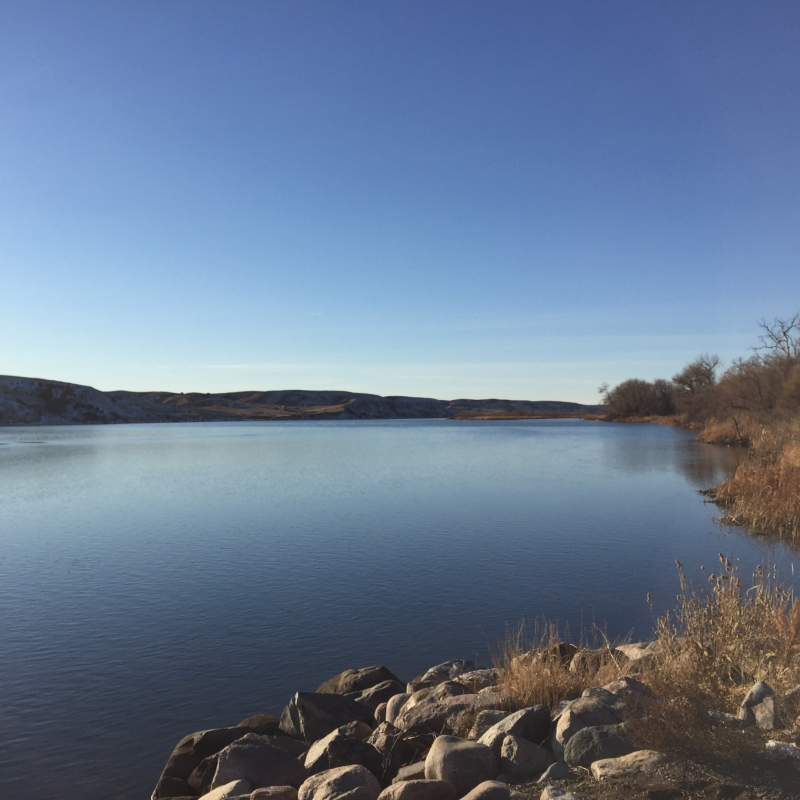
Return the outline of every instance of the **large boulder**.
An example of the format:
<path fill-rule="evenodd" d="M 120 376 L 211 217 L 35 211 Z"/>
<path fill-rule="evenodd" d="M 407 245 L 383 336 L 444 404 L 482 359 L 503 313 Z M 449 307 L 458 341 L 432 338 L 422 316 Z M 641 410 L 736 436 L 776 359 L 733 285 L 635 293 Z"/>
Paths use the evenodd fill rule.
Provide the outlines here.
<path fill-rule="evenodd" d="M 395 695 L 387 702 L 385 721 L 391 724 L 395 724 L 397 717 L 405 704 L 411 696 L 411 695 L 405 692 L 404 693 Z"/>
<path fill-rule="evenodd" d="M 633 751 L 626 755 L 614 758 L 601 759 L 594 761 L 591 765 L 592 775 L 598 780 L 611 777 L 623 777 L 635 774 L 649 772 L 667 760 L 667 756 L 661 752 L 647 750 Z"/>
<path fill-rule="evenodd" d="M 295 787 L 287 786 L 276 786 L 274 787 L 264 787 L 254 790 L 250 795 L 249 800 L 297 800 L 298 791 Z"/>
<path fill-rule="evenodd" d="M 324 682 L 318 689 L 317 693 L 345 694 L 363 691 L 386 681 L 399 681 L 396 675 L 383 666 L 372 666 L 359 669 L 349 669 Z"/>
<path fill-rule="evenodd" d="M 237 727 L 243 727 L 248 728 L 248 731 L 262 735 L 287 736 L 280 728 L 280 718 L 269 714 L 258 713 L 250 716 L 238 723 Z"/>
<path fill-rule="evenodd" d="M 552 756 L 548 750 L 525 739 L 508 734 L 504 739 L 501 746 L 500 769 L 513 783 L 520 783 L 530 781 L 542 774 L 552 761 Z"/>
<path fill-rule="evenodd" d="M 204 794 L 202 800 L 228 800 L 231 798 L 242 796 L 249 796 L 251 793 L 251 787 L 246 781 L 238 780 L 226 784 L 217 788 L 206 794 Z"/>
<path fill-rule="evenodd" d="M 280 725 L 282 730 L 289 735 L 310 743 L 322 738 L 341 726 L 354 721 L 363 721 L 371 726 L 374 719 L 372 708 L 355 700 L 336 694 L 297 692 L 283 711 Z"/>
<path fill-rule="evenodd" d="M 480 695 L 467 695 L 445 697 L 439 701 L 432 701 L 422 702 L 415 705 L 410 705 L 410 701 L 405 705 L 395 721 L 396 727 L 402 730 L 417 733 L 429 732 L 434 733 L 448 732 L 453 730 L 459 717 L 463 712 L 476 709 L 476 704 L 480 703 Z"/>
<path fill-rule="evenodd" d="M 621 719 L 620 709 L 616 705 L 605 703 L 601 697 L 580 697 L 571 703 L 560 715 L 556 725 L 553 750 L 559 757 L 570 740 L 578 731 L 590 727 L 614 725 L 619 723 Z"/>
<path fill-rule="evenodd" d="M 523 709 L 507 716 L 488 729 L 479 739 L 480 743 L 492 749 L 498 759 L 500 756 L 500 751 L 504 737 L 511 735 L 522 738 L 540 745 L 548 736 L 550 729 L 550 713 L 547 705 L 539 705 Z"/>
<path fill-rule="evenodd" d="M 249 733 L 249 728 L 236 726 L 229 728 L 213 729 L 196 732 L 185 737 L 176 745 L 166 764 L 152 796 L 152 800 L 163 800 L 167 798 L 189 796 L 196 793 L 188 782 L 192 773 L 206 758 L 219 752 L 233 742 Z"/>
<path fill-rule="evenodd" d="M 363 722 L 357 721 L 341 727 L 314 743 L 305 755 L 304 765 L 310 775 L 343 766 L 360 765 L 368 769 L 376 778 L 380 778 L 382 770 L 382 757 L 373 746 L 365 741 L 372 733 L 370 726 Z"/>
<path fill-rule="evenodd" d="M 412 780 L 395 783 L 383 790 L 378 800 L 456 800 L 457 794 L 455 786 L 448 781 L 432 780 Z"/>
<path fill-rule="evenodd" d="M 483 781 L 494 779 L 498 773 L 498 765 L 496 757 L 490 748 L 477 742 L 473 742 L 453 736 L 439 736 L 435 740 L 425 760 L 425 778 L 431 780 L 444 780 L 455 784 L 458 797 L 462 797 Z"/>
<path fill-rule="evenodd" d="M 491 709 L 485 709 L 478 712 L 475 718 L 467 738 L 477 740 L 493 726 L 510 715 L 510 711 Z"/>
<path fill-rule="evenodd" d="M 767 730 L 774 730 L 777 726 L 774 703 L 774 693 L 771 687 L 764 681 L 759 681 L 751 688 L 741 704 L 738 715 L 744 726 L 750 726 L 756 724 L 761 728 Z"/>
<path fill-rule="evenodd" d="M 408 684 L 408 690 L 410 694 L 420 689 L 434 686 L 447 680 L 452 680 L 461 675 L 475 670 L 475 664 L 469 660 L 450 660 L 434 666 L 418 676 Z"/>
<path fill-rule="evenodd" d="M 630 744 L 625 724 L 587 727 L 580 730 L 573 735 L 566 744 L 564 752 L 564 759 L 570 767 L 590 767 L 593 762 L 604 759 L 617 758 L 631 753 L 634 749 Z"/>
<path fill-rule="evenodd" d="M 412 742 L 405 739 L 401 731 L 389 723 L 382 723 L 369 737 L 367 741 L 380 755 L 381 773 L 377 776 L 385 783 L 391 782 L 401 768 L 419 759 L 419 750 Z"/>
<path fill-rule="evenodd" d="M 381 792 L 381 788 L 377 780 L 371 772 L 362 766 L 348 766 L 328 770 L 309 777 L 301 786 L 298 793 L 298 800 L 376 800 Z"/>
<path fill-rule="evenodd" d="M 425 779 L 425 761 L 420 761 L 400 768 L 392 781 L 393 784 L 398 782 L 416 780 L 421 780 Z"/>
<path fill-rule="evenodd" d="M 228 746 L 219 754 L 216 771 L 211 785 L 212 789 L 236 780 L 246 780 L 253 789 L 264 787 L 288 785 L 299 787 L 307 777 L 306 769 L 296 758 L 282 749 L 271 745 L 260 736 L 250 733 Z"/>
<path fill-rule="evenodd" d="M 625 676 L 608 684 L 603 688 L 620 698 L 628 706 L 639 710 L 643 710 L 652 706 L 655 701 L 652 690 L 645 684 L 634 678 Z"/>
<path fill-rule="evenodd" d="M 475 670 L 456 676 L 455 681 L 462 684 L 466 687 L 468 692 L 474 693 L 489 687 L 496 686 L 500 681 L 500 675 L 498 670 L 493 668 Z"/>
<path fill-rule="evenodd" d="M 481 783 L 466 794 L 462 800 L 509 800 L 511 793 L 509 786 L 504 782 L 493 780 L 489 780 Z"/>
<path fill-rule="evenodd" d="M 376 709 L 380 704 L 385 703 L 394 696 L 405 693 L 406 686 L 402 683 L 394 680 L 384 681 L 374 686 L 359 692 L 348 693 L 346 696 L 370 706 L 371 708 Z"/>

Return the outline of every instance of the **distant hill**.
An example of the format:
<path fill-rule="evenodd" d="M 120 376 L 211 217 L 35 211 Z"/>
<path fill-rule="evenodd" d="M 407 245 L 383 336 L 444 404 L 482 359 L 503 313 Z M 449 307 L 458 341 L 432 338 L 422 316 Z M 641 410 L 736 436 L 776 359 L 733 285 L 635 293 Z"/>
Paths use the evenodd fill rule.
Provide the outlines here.
<path fill-rule="evenodd" d="M 593 415 L 600 412 L 600 407 L 557 401 L 518 401 L 494 399 L 445 401 L 436 399 L 398 396 L 382 397 L 377 395 L 340 391 L 287 390 L 283 391 L 246 391 L 216 394 L 196 393 L 102 391 L 86 386 L 43 379 L 0 376 L 0 425 L 218 421 L 223 420 L 354 419 L 450 418 L 469 419 L 488 419 Z"/>

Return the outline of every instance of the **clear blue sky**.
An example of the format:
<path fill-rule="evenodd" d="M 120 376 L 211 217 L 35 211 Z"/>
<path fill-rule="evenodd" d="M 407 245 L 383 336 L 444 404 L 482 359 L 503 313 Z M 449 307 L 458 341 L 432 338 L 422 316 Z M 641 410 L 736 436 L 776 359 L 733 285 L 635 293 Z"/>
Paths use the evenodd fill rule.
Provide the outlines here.
<path fill-rule="evenodd" d="M 703 350 L 735 358 L 756 342 L 758 320 L 800 311 L 800 2 L 786 2 L 602 2 L 330 0 L 44 2 L 21 0 L 0 5 L 0 372 L 92 384 L 100 388 L 199 390 L 333 388 L 389 394 L 596 401 L 599 382 L 670 375 Z"/>

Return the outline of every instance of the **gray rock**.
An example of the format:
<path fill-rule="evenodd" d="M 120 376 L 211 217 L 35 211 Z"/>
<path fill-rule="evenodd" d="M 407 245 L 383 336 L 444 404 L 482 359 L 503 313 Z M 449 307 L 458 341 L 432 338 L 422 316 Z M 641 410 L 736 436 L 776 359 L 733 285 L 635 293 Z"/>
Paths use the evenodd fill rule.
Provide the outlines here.
<path fill-rule="evenodd" d="M 298 793 L 298 800 L 346 800 L 376 800 L 380 794 L 381 788 L 377 780 L 370 771 L 361 766 L 350 766 L 328 770 L 309 777 L 302 785 Z"/>
<path fill-rule="evenodd" d="M 395 721 L 396 727 L 402 730 L 419 733 L 424 732 L 439 733 L 453 730 L 460 714 L 467 710 L 472 710 L 479 695 L 462 695 L 447 697 L 440 701 L 422 702 L 410 707 L 410 701 L 405 705 Z"/>
<path fill-rule="evenodd" d="M 490 709 L 486 709 L 479 712 L 476 717 L 471 730 L 468 736 L 469 739 L 479 740 L 483 734 L 487 732 L 492 726 L 509 716 L 510 712 L 502 710 Z"/>
<path fill-rule="evenodd" d="M 382 792 L 379 800 L 457 800 L 456 787 L 448 781 L 430 780 L 411 780 L 394 783 Z"/>
<path fill-rule="evenodd" d="M 509 735 L 502 741 L 500 761 L 500 768 L 510 781 L 516 783 L 527 782 L 539 776 L 551 764 L 552 756 L 548 750 L 520 737 Z"/>
<path fill-rule="evenodd" d="M 152 796 L 152 800 L 193 795 L 196 793 L 188 782 L 189 777 L 204 759 L 219 752 L 233 742 L 250 732 L 248 728 L 236 726 L 228 728 L 212 729 L 196 732 L 185 737 L 177 744 L 166 764 Z"/>
<path fill-rule="evenodd" d="M 600 650 L 578 650 L 574 655 L 570 663 L 569 670 L 572 673 L 584 673 L 595 674 L 600 669 L 607 651 L 604 649 Z"/>
<path fill-rule="evenodd" d="M 289 735 L 310 743 L 327 736 L 332 731 L 350 722 L 361 721 L 371 725 L 374 719 L 373 711 L 369 706 L 337 694 L 297 692 L 286 707 L 281 718 L 281 729 Z"/>
<path fill-rule="evenodd" d="M 420 689 L 436 685 L 447 680 L 451 680 L 467 672 L 475 671 L 475 665 L 472 661 L 466 660 L 451 660 L 435 666 L 418 676 L 409 683 L 408 687 L 409 694 Z"/>
<path fill-rule="evenodd" d="M 366 740 L 372 733 L 370 726 L 363 722 L 357 721 L 338 728 L 312 745 L 305 756 L 304 765 L 310 776 L 334 768 L 359 764 L 369 769 L 372 774 L 379 778 L 382 770 L 380 754 Z"/>
<path fill-rule="evenodd" d="M 375 709 L 374 716 L 376 723 L 380 724 L 386 721 L 386 712 L 388 703 L 383 702 Z"/>
<path fill-rule="evenodd" d="M 618 708 L 608 705 L 596 697 L 581 697 L 570 704 L 559 717 L 556 727 L 555 736 L 555 742 L 565 748 L 570 740 L 579 730 L 590 727 L 614 725 L 620 722 L 621 714 Z"/>
<path fill-rule="evenodd" d="M 739 718 L 746 727 L 756 724 L 764 730 L 774 730 L 777 726 L 774 703 L 774 693 L 770 686 L 763 681 L 758 681 L 750 690 L 744 699 L 739 710 Z"/>
<path fill-rule="evenodd" d="M 230 800 L 235 797 L 242 795 L 250 796 L 251 790 L 250 784 L 243 780 L 237 780 L 228 783 L 217 788 L 202 796 L 202 800 Z"/>
<path fill-rule="evenodd" d="M 297 800 L 298 795 L 298 791 L 295 787 L 287 786 L 277 786 L 273 787 L 265 787 L 254 790 L 250 796 L 249 800 Z"/>
<path fill-rule="evenodd" d="M 421 761 L 402 767 L 398 770 L 397 775 L 392 779 L 392 784 L 404 781 L 421 780 L 425 778 L 425 761 Z"/>
<path fill-rule="evenodd" d="M 547 768 L 537 781 L 537 783 L 545 783 L 551 780 L 564 780 L 570 778 L 572 773 L 567 764 L 563 761 L 556 761 Z"/>
<path fill-rule="evenodd" d="M 630 753 L 635 749 L 631 746 L 625 725 L 607 725 L 601 726 L 586 727 L 576 732 L 565 745 L 564 758 L 567 764 L 572 767 L 590 767 L 593 762 L 599 760 L 617 758 Z"/>
<path fill-rule="evenodd" d="M 401 694 L 395 695 L 387 702 L 386 716 L 384 721 L 394 725 L 397 717 L 405 704 L 409 699 L 412 696 L 406 692 Z"/>
<path fill-rule="evenodd" d="M 366 704 L 375 710 L 382 703 L 388 702 L 393 696 L 405 693 L 405 685 L 397 681 L 384 681 L 374 686 L 359 692 L 350 693 L 346 695 L 352 699 Z"/>
<path fill-rule="evenodd" d="M 475 693 L 486 688 L 496 686 L 500 680 L 500 676 L 498 670 L 493 668 L 487 669 L 479 669 L 464 673 L 456 677 L 455 681 L 464 685 L 469 693 Z"/>
<path fill-rule="evenodd" d="M 583 691 L 581 697 L 590 697 L 607 706 L 621 713 L 625 707 L 625 703 L 616 695 L 601 687 L 593 687 Z"/>
<path fill-rule="evenodd" d="M 285 735 L 276 736 L 268 735 L 262 735 L 262 737 L 267 743 L 284 750 L 295 758 L 300 758 L 305 755 L 309 748 L 308 744 L 304 742 Z"/>
<path fill-rule="evenodd" d="M 591 764 L 591 771 L 596 780 L 602 780 L 606 778 L 613 778 L 626 777 L 630 775 L 650 772 L 658 766 L 668 760 L 666 755 L 656 751 L 643 750 L 632 752 L 627 755 L 614 758 L 602 759 L 595 761 Z"/>
<path fill-rule="evenodd" d="M 626 676 L 608 684 L 604 688 L 624 701 L 629 706 L 641 710 L 646 709 L 652 705 L 654 700 L 652 691 L 648 686 L 634 678 Z"/>
<path fill-rule="evenodd" d="M 382 772 L 377 777 L 385 783 L 391 782 L 401 768 L 417 760 L 419 756 L 419 751 L 412 743 L 404 739 L 401 731 L 389 723 L 382 723 L 370 736 L 367 741 L 376 751 L 380 755 Z"/>
<path fill-rule="evenodd" d="M 349 669 L 326 681 L 318 688 L 317 693 L 347 694 L 354 692 L 358 692 L 368 689 L 386 681 L 399 681 L 396 675 L 383 666 L 372 666 L 359 669 Z"/>
<path fill-rule="evenodd" d="M 550 728 L 550 715 L 549 708 L 545 705 L 539 705 L 521 710 L 509 715 L 494 725 L 481 736 L 478 742 L 492 749 L 498 759 L 500 755 L 500 751 L 503 739 L 509 735 L 517 736 L 537 744 L 541 743 L 547 738 Z"/>
<path fill-rule="evenodd" d="M 261 735 L 286 736 L 279 728 L 280 718 L 273 715 L 259 713 L 250 716 L 238 723 L 237 727 L 246 727 L 251 732 Z"/>
<path fill-rule="evenodd" d="M 510 796 L 510 789 L 507 784 L 496 780 L 488 780 L 481 783 L 464 796 L 463 800 L 509 800 Z"/>
<path fill-rule="evenodd" d="M 250 733 L 227 747 L 219 754 L 216 772 L 211 785 L 212 789 L 236 780 L 246 780 L 253 789 L 264 787 L 288 785 L 298 787 L 303 783 L 307 775 L 305 768 L 299 761 L 284 750 L 273 746 L 258 735 Z"/>
<path fill-rule="evenodd" d="M 552 786 L 548 786 L 542 792 L 539 800 L 579 800 L 579 798 L 573 793 L 559 787 Z"/>
<path fill-rule="evenodd" d="M 496 758 L 492 750 L 484 745 L 452 736 L 439 736 L 435 740 L 425 760 L 425 779 L 449 781 L 455 785 L 458 796 L 461 797 L 486 780 L 493 780 L 499 772 Z"/>
<path fill-rule="evenodd" d="M 219 754 L 215 754 L 204 759 L 192 773 L 189 777 L 188 782 L 198 795 L 202 796 L 210 791 L 212 782 L 216 771 Z"/>

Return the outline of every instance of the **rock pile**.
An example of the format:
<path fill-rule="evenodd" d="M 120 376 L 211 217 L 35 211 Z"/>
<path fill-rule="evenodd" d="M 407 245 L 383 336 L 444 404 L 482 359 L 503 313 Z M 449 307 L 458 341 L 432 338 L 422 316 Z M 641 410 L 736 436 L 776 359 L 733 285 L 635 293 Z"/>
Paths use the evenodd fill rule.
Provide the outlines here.
<path fill-rule="evenodd" d="M 432 668 L 405 685 L 384 666 L 349 670 L 323 683 L 316 692 L 297 692 L 287 705 L 280 718 L 255 714 L 235 727 L 197 732 L 180 741 L 168 760 L 151 800 L 403 800 L 522 800 L 509 784 L 565 780 L 580 766 L 589 770 L 598 780 L 653 770 L 667 758 L 661 753 L 636 748 L 625 718 L 658 709 L 650 688 L 629 676 L 602 687 L 590 688 L 553 714 L 545 704 L 510 712 L 510 698 L 499 690 L 496 670 L 477 670 L 470 661 L 450 661 Z M 773 695 L 767 684 L 756 684 L 741 707 L 742 724 L 774 725 Z M 544 786 L 543 798 L 570 800 L 574 796 L 555 786 Z"/>

